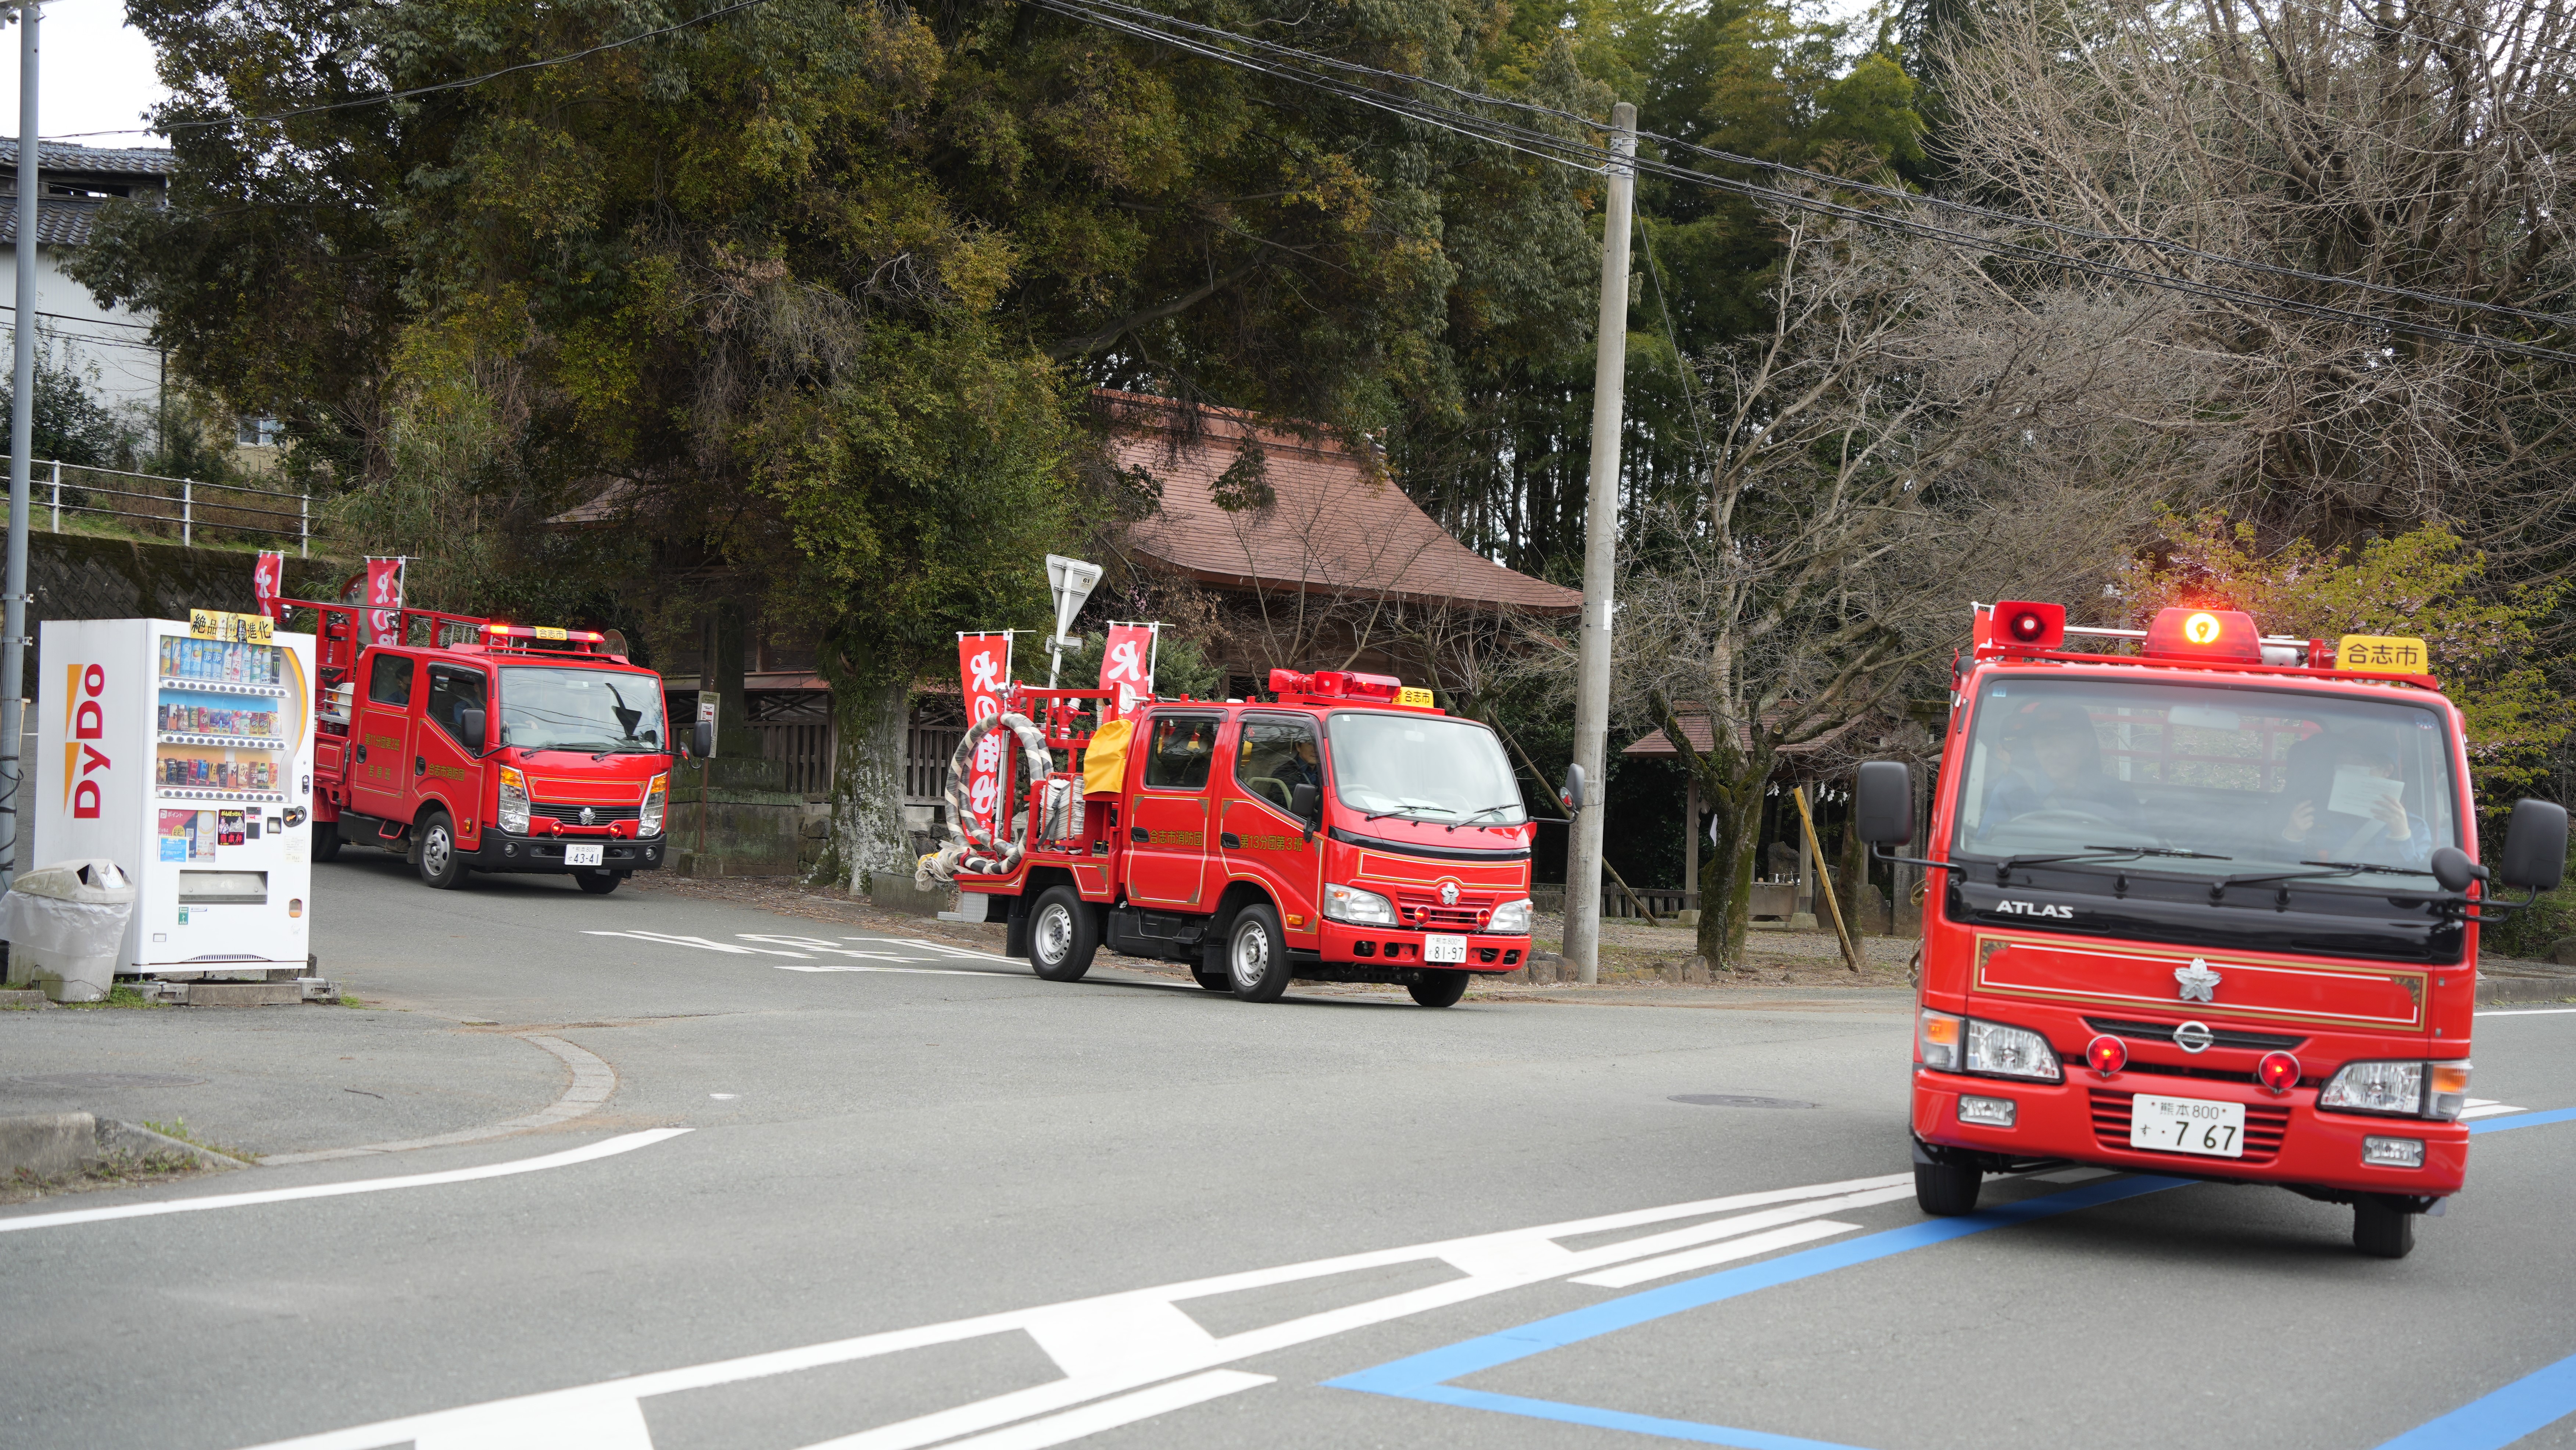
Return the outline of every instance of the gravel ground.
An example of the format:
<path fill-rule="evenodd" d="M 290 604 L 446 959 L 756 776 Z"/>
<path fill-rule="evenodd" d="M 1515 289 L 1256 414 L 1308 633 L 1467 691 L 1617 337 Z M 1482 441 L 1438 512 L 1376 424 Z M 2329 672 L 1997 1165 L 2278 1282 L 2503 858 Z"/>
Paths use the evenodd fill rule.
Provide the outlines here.
<path fill-rule="evenodd" d="M 1854 975 L 1844 963 L 1832 931 L 1755 931 L 1749 935 L 1746 971 L 1721 975 L 1714 983 L 1685 985 L 1665 978 L 1697 953 L 1692 929 L 1613 918 L 1602 923 L 1600 983 L 1536 985 L 1495 981 L 1480 984 L 1473 995 L 1565 1001 L 1614 995 L 1621 1001 L 1654 1001 L 1661 995 L 1687 1000 L 1752 987 L 1775 989 L 1782 986 L 1830 990 L 1906 988 L 1915 941 L 1910 937 L 1863 937 L 1859 941 L 1868 971 Z M 934 937 L 999 951 L 1004 930 L 999 924 L 955 923 L 885 911 L 827 889 L 809 888 L 787 877 L 694 878 L 639 872 L 627 887 L 754 906 L 784 915 L 855 924 L 873 930 Z M 1188 975 L 1177 963 L 1128 957 L 1104 949 L 1099 961 L 1129 971 L 1181 979 Z M 1560 916 L 1540 915 L 1534 935 L 1540 950 L 1555 951 L 1562 945 L 1563 925 Z M 1306 983 L 1298 991 L 1376 995 L 1399 989 Z"/>

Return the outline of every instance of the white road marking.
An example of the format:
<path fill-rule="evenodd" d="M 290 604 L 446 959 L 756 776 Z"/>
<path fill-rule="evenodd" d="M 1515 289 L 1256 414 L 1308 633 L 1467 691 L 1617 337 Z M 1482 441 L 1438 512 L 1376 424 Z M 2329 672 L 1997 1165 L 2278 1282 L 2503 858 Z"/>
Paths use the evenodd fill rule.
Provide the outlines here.
<path fill-rule="evenodd" d="M 722 943 L 702 937 L 647 931 L 585 930 L 587 935 L 623 937 L 666 945 L 690 946 L 730 954 L 754 954 L 806 958 L 804 953 Z"/>
<path fill-rule="evenodd" d="M 824 1442 L 833 1450 L 910 1450 L 1105 1401 L 1258 1355 L 1572 1274 L 1584 1273 L 1731 1233 L 1705 1224 L 1570 1252 L 1551 1241 L 1808 1200 L 1847 1197 L 1912 1185 L 1908 1173 L 1741 1194 L 1261 1269 L 781 1350 L 393 1419 L 271 1443 L 260 1450 L 373 1450 L 415 1441 L 425 1450 L 503 1446 L 594 1446 L 638 1450 L 649 1442 L 632 1438 L 641 1399 L 1004 1334 L 1029 1334 L 1050 1351 L 1067 1377 Z M 1358 1271 L 1434 1260 L 1447 1262 L 1465 1277 L 1217 1338 L 1175 1316 L 1175 1307 L 1191 1300 Z M 1067 1433 L 1024 1443 L 1050 1445 L 1084 1432 L 1070 1416 L 1048 1421 Z M 1101 1344 L 1141 1328 L 1149 1337 L 1132 1348 L 1102 1353 Z"/>
<path fill-rule="evenodd" d="M 476 1167 L 413 1175 L 152 1202 L 0 1219 L 0 1233 L 127 1218 L 145 1217 L 449 1184 L 542 1171 L 622 1154 L 693 1130 L 683 1128 L 665 1128 L 626 1134 L 565 1152 Z"/>
<path fill-rule="evenodd" d="M 572 1070 L 572 1081 L 556 1102 L 536 1112 L 480 1128 L 417 1139 L 393 1141 L 347 1148 L 265 1156 L 258 1161 L 265 1166 L 277 1166 L 382 1154 L 487 1140 L 559 1124 L 588 1114 L 604 1104 L 617 1088 L 617 1075 L 607 1062 L 579 1047 L 552 1036 L 525 1033 L 519 1037 L 564 1061 Z"/>
<path fill-rule="evenodd" d="M 1027 968 L 1026 962 L 1020 959 L 980 950 L 964 948 L 930 939 L 889 939 L 900 944 L 930 951 L 954 958 L 989 960 L 1023 970 Z"/>
<path fill-rule="evenodd" d="M 2482 1103 L 2472 1098 L 2469 1105 L 2458 1115 L 2462 1121 L 2492 1116 L 2525 1112 L 2530 1110 L 2521 1107 L 2492 1101 Z"/>
<path fill-rule="evenodd" d="M 1214 1370 L 1077 1409 L 955 1442 L 943 1450 L 1039 1450 L 1233 1393 L 1276 1382 L 1274 1377 L 1231 1370 Z"/>
<path fill-rule="evenodd" d="M 1570 1282 L 1604 1288 L 1623 1288 L 1655 1279 L 1750 1257 L 1860 1229 L 1860 1225 L 1827 1220 L 1810 1220 L 1701 1248 L 1575 1278 Z"/>
<path fill-rule="evenodd" d="M 2121 1170 L 2100 1167 L 2077 1167 L 2033 1175 L 2039 1181 L 2066 1184 L 2078 1183 L 2114 1175 Z"/>
<path fill-rule="evenodd" d="M 2576 1008 L 2542 1008 L 2538 1009 L 2512 1009 L 2481 1011 L 2473 1014 L 2478 1017 L 2498 1017 L 2544 1015 L 2563 1015 L 2576 1014 Z"/>
<path fill-rule="evenodd" d="M 998 975 L 989 971 L 970 969 L 883 966 L 833 963 L 806 965 L 783 963 L 769 963 L 774 969 L 810 973 L 874 973 L 928 975 L 959 975 L 989 978 Z"/>

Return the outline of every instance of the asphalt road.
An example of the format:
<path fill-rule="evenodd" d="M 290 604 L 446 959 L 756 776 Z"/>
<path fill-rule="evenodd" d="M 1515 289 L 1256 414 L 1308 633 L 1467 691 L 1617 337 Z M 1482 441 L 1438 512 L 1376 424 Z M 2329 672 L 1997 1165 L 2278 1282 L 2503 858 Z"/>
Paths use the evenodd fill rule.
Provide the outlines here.
<path fill-rule="evenodd" d="M 2491 1100 L 2465 1192 L 2401 1263 L 2353 1254 L 2347 1212 L 2271 1190 L 2046 1173 L 1989 1185 L 1987 1214 L 1933 1222 L 1913 1208 L 1903 1134 L 1907 1001 L 1857 992 L 1832 1005 L 1747 994 L 1726 1010 L 1472 1002 L 1442 1012 L 1347 992 L 1253 1007 L 1163 978 L 1109 972 L 1063 987 L 967 947 L 650 892 L 592 898 L 540 877 L 431 893 L 393 861 L 361 853 L 316 874 L 317 952 L 367 1008 L 25 1014 L 0 1024 L 0 1111 L 25 1103 L 192 1121 L 208 1138 L 279 1157 L 442 1141 L 0 1208 L 0 1446 L 651 1448 L 1590 1446 L 1671 1443 L 1924 1450 L 2005 1446 L 2576 1447 L 2576 1120 L 2576 1012 L 2482 1016 L 2475 1091 Z"/>

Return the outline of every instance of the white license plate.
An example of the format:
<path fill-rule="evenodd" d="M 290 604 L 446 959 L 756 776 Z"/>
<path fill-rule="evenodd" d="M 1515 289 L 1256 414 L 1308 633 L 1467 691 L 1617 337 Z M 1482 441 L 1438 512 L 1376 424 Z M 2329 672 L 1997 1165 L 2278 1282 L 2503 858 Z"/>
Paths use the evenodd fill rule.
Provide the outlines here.
<path fill-rule="evenodd" d="M 1429 963 L 1443 963 L 1464 964 L 1467 960 L 1467 937 L 1460 935 L 1434 935 L 1426 935 L 1424 946 L 1424 960 Z"/>
<path fill-rule="evenodd" d="M 2138 1095 L 2132 1103 L 2131 1146 L 2138 1148 L 2241 1159 L 2246 1108 L 2238 1103 Z"/>
<path fill-rule="evenodd" d="M 565 849 L 565 863 L 569 866 L 600 866 L 603 861 L 603 846 L 596 844 L 568 844 Z"/>

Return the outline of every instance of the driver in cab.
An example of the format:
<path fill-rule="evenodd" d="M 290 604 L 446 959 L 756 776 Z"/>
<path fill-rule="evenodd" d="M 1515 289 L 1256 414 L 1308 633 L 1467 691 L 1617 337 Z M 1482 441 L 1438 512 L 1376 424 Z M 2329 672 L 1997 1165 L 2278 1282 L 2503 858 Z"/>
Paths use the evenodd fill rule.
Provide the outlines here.
<path fill-rule="evenodd" d="M 2004 745 L 2004 773 L 1988 797 L 1987 821 L 2003 822 L 2044 813 L 2082 818 L 2126 829 L 2137 829 L 2139 809 L 2135 795 L 2103 770 L 2096 730 L 2082 710 L 2046 709 L 2021 724 Z"/>

